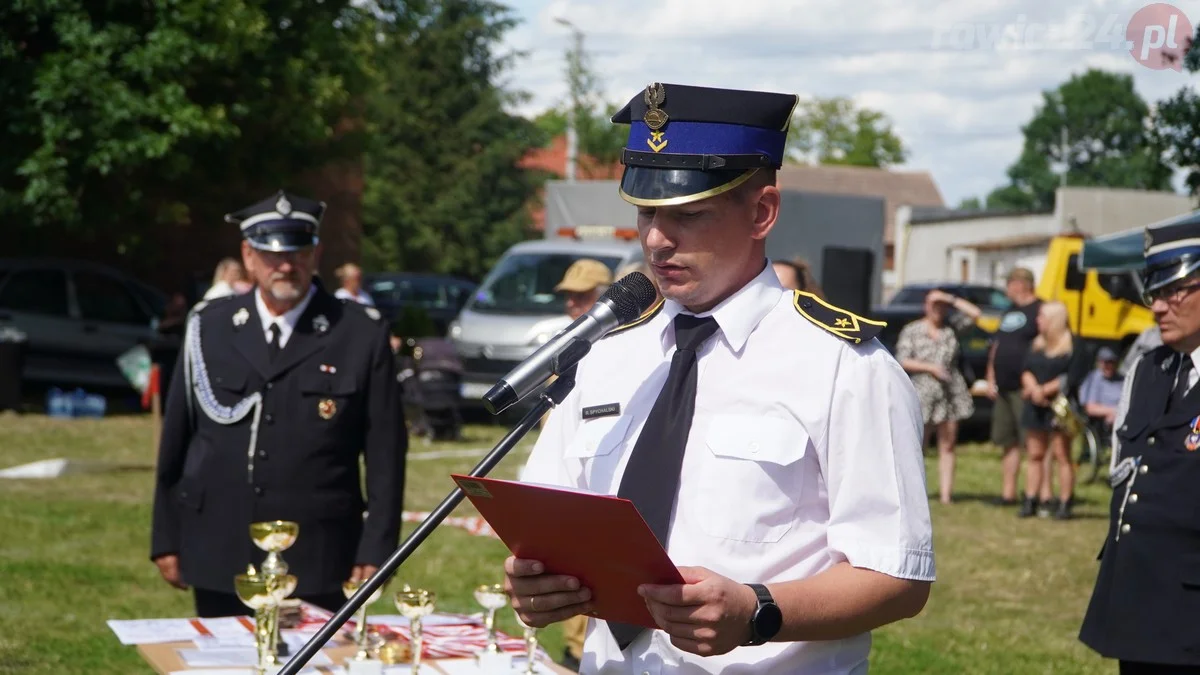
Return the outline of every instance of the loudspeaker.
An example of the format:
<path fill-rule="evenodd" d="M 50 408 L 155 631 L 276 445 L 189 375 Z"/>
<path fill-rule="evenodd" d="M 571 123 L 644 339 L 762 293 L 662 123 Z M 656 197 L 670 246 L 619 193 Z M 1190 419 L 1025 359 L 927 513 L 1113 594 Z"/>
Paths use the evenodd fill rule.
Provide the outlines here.
<path fill-rule="evenodd" d="M 821 286 L 826 298 L 830 303 L 861 316 L 870 315 L 874 266 L 873 253 L 869 249 L 826 247 L 822 253 L 822 277 Z"/>

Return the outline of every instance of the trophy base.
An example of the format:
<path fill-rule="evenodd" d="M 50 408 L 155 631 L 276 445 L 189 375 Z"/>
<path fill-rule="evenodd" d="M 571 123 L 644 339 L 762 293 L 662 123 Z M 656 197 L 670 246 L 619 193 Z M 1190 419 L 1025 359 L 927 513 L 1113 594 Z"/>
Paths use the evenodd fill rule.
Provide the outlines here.
<path fill-rule="evenodd" d="M 384 667 L 383 661 L 376 659 L 368 659 L 359 661 L 351 659 L 347 659 L 346 664 L 348 675 L 382 675 Z"/>
<path fill-rule="evenodd" d="M 476 654 L 476 661 L 482 673 L 507 673 L 511 670 L 512 664 L 512 655 L 504 652 L 483 650 Z"/>

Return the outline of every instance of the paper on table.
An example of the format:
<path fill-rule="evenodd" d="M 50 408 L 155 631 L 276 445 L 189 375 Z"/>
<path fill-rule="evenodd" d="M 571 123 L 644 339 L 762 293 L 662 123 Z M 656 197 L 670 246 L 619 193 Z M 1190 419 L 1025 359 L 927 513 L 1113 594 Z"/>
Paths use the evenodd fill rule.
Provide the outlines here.
<path fill-rule="evenodd" d="M 107 624 L 115 633 L 123 645 L 155 644 L 172 642 L 189 641 L 201 635 L 189 619 L 136 619 L 134 620 L 107 620 Z"/>
<path fill-rule="evenodd" d="M 203 636 L 195 638 L 194 643 L 198 651 L 249 648 L 255 648 L 255 639 L 253 634 L 245 633 L 244 634 L 221 637 L 211 637 Z M 283 631 L 280 636 L 281 640 L 290 647 L 293 653 L 300 650 L 308 640 L 308 635 L 287 631 Z"/>
<path fill-rule="evenodd" d="M 437 661 L 437 665 L 448 675 L 511 675 L 524 672 L 525 661 L 524 656 L 513 658 L 511 665 L 507 668 L 502 667 L 488 668 L 482 667 L 474 658 L 442 659 Z M 539 662 L 535 667 L 535 673 L 543 673 L 552 674 L 551 670 Z M 392 675 L 387 670 L 384 675 Z"/>
<path fill-rule="evenodd" d="M 252 675 L 254 669 L 251 667 L 243 668 L 230 668 L 208 669 L 201 671 L 203 675 Z M 340 666 L 327 667 L 322 671 L 311 668 L 306 668 L 300 672 L 300 675 L 346 675 L 346 669 Z M 184 671 L 172 671 L 167 675 L 197 675 L 197 670 L 186 670 Z"/>
<path fill-rule="evenodd" d="M 247 617 L 221 617 L 217 618 L 197 619 L 213 638 L 240 638 L 244 636 L 253 636 L 251 619 Z"/>
<path fill-rule="evenodd" d="M 256 650 L 252 648 L 245 648 L 233 647 L 222 649 L 179 649 L 178 652 L 185 665 L 191 668 L 200 668 L 253 666 L 257 660 Z M 329 657 L 323 652 L 318 652 L 307 664 L 313 667 L 328 665 L 333 663 Z"/>
<path fill-rule="evenodd" d="M 424 618 L 422 622 L 422 626 L 461 625 L 477 625 L 482 623 L 482 619 L 466 615 L 446 614 L 433 614 Z M 410 623 L 409 619 L 400 615 L 380 614 L 368 616 L 368 625 L 406 626 Z"/>

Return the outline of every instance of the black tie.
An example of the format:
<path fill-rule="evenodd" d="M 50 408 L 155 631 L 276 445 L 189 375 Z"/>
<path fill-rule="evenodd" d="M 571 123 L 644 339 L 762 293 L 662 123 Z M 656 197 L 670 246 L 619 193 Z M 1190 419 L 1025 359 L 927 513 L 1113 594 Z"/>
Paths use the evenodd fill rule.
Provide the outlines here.
<path fill-rule="evenodd" d="M 1190 374 L 1193 368 L 1192 360 L 1190 355 L 1182 355 L 1176 383 L 1172 391 L 1172 395 L 1168 404 L 1168 411 L 1174 409 L 1181 404 L 1187 393 Z"/>
<path fill-rule="evenodd" d="M 280 326 L 276 323 L 272 323 L 268 329 L 269 333 L 268 346 L 269 359 L 273 362 L 281 349 L 280 345 L 281 333 Z"/>
<path fill-rule="evenodd" d="M 672 510 L 679 485 L 681 467 L 694 412 L 697 385 L 696 352 L 719 328 L 713 317 L 701 318 L 681 313 L 673 320 L 677 349 L 673 356 L 668 377 L 653 406 L 628 460 L 617 496 L 631 500 L 665 549 Z M 609 621 L 609 626 L 621 649 L 625 649 L 645 629 L 639 626 Z"/>

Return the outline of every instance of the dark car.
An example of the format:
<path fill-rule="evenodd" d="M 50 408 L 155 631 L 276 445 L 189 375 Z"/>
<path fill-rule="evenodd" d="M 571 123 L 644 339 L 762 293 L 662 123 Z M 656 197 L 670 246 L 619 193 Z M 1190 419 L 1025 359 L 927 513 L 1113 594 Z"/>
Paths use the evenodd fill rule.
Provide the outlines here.
<path fill-rule="evenodd" d="M 26 336 L 22 374 L 23 382 L 62 387 L 94 387 L 132 389 L 117 364 L 117 357 L 138 345 L 145 345 L 154 355 L 178 352 L 179 338 L 163 334 L 158 328 L 168 302 L 165 294 L 115 269 L 83 261 L 56 259 L 0 259 L 0 327 L 14 327 Z"/>
<path fill-rule="evenodd" d="M 999 317 L 1013 305 L 1003 290 L 984 285 L 956 283 L 920 283 L 903 286 L 887 304 L 873 309 L 870 318 L 887 322 L 887 326 L 878 337 L 886 348 L 894 353 L 899 334 L 905 325 L 924 316 L 924 299 L 929 291 L 936 289 L 964 298 L 980 308 L 983 314 L 974 325 L 958 333 L 960 348 L 960 368 L 969 387 L 986 379 L 986 370 L 992 332 L 998 324 Z M 990 419 L 991 401 L 984 396 L 974 396 L 976 412 L 971 423 L 986 424 Z"/>
<path fill-rule="evenodd" d="M 456 317 L 478 285 L 467 280 L 447 275 L 412 273 L 378 273 L 365 276 L 363 286 L 385 318 L 392 323 L 414 314 L 428 318 L 431 324 L 432 335 L 406 336 L 411 337 L 445 337 L 450 322 Z"/>

